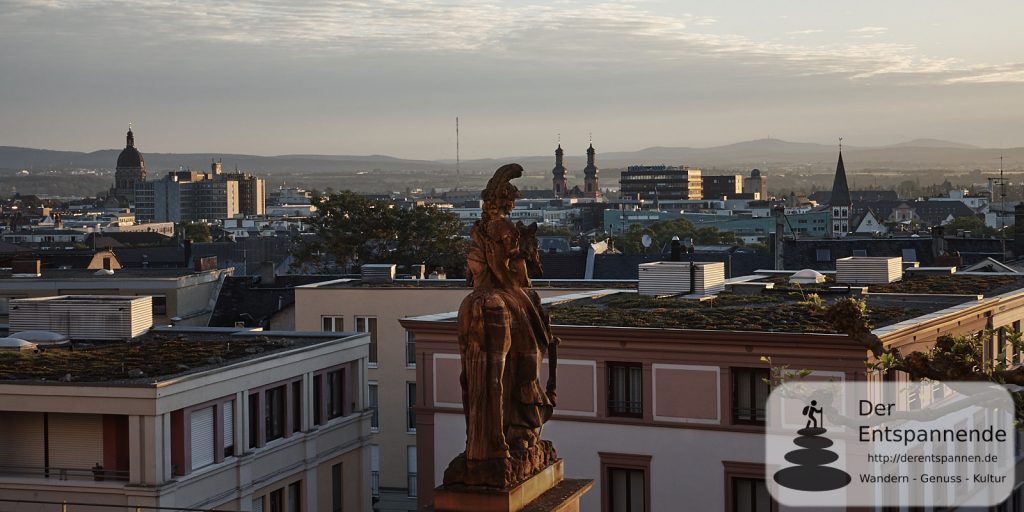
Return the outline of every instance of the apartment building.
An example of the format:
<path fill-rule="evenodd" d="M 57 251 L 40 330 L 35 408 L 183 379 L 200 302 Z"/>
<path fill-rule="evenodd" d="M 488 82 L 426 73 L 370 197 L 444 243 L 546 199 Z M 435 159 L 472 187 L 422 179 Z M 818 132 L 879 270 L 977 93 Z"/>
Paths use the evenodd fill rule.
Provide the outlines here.
<path fill-rule="evenodd" d="M 417 358 L 417 338 L 398 322 L 403 318 L 454 310 L 470 291 L 463 280 L 411 279 L 392 279 L 394 270 L 388 264 L 384 278 L 340 279 L 295 287 L 295 325 L 298 330 L 347 331 L 370 332 L 368 383 L 369 407 L 374 411 L 370 444 L 373 485 L 372 492 L 377 501 L 375 508 L 382 511 L 416 511 L 421 478 L 417 476 L 417 409 L 422 400 L 416 373 L 423 361 Z M 608 285 L 584 281 L 535 281 L 540 295 L 546 297 Z"/>
<path fill-rule="evenodd" d="M 648 165 L 634 165 L 629 167 L 621 173 L 619 182 L 620 186 L 620 202 L 631 204 L 643 201 L 700 200 L 704 198 L 703 193 L 701 170 L 684 166 Z"/>
<path fill-rule="evenodd" d="M 67 344 L 32 347 L 43 351 L 2 352 L 5 363 L 0 370 L 0 509 L 33 512 L 55 510 L 52 503 L 71 502 L 74 512 L 104 512 L 152 507 L 254 511 L 369 511 L 369 451 L 366 445 L 371 416 L 364 395 L 369 339 L 361 333 L 284 332 L 207 328 L 156 328 L 132 339 L 129 343 L 76 340 L 74 350 Z"/>
<path fill-rule="evenodd" d="M 553 317 L 552 333 L 559 337 L 558 406 L 552 421 L 544 425 L 543 437 L 552 440 L 565 462 L 566 477 L 594 479 L 594 489 L 581 500 L 582 510 L 618 511 L 687 510 L 745 512 L 786 510 L 771 499 L 765 486 L 764 439 L 765 404 L 774 367 L 810 371 L 806 379 L 866 383 L 867 350 L 825 322 L 822 308 L 805 299 L 807 293 L 820 293 L 826 304 L 838 295 L 855 292 L 867 301 L 875 333 L 888 345 L 900 347 L 903 352 L 930 347 L 939 336 L 971 334 L 987 328 L 1003 333 L 986 340 L 985 357 L 1021 363 L 1021 354 L 1006 342 L 1005 329 L 1018 329 L 1024 316 L 1024 274 L 909 274 L 897 282 L 837 287 L 831 274 L 824 284 L 789 285 L 788 275 L 771 273 L 731 279 L 690 296 L 664 292 L 671 279 L 645 285 L 642 271 L 638 292 L 616 290 L 593 291 L 545 299 Z M 407 318 L 401 324 L 415 335 L 418 389 L 416 419 L 420 507 L 427 507 L 449 461 L 465 448 L 465 422 L 462 412 L 456 313 Z M 1022 494 L 1019 482 L 1013 497 L 997 511 L 1019 510 Z M 658 295 L 640 295 L 654 283 Z"/>
<path fill-rule="evenodd" d="M 207 175 L 192 171 L 170 172 L 164 179 L 137 183 L 135 187 L 134 199 L 137 219 L 146 222 L 189 222 L 233 217 L 241 212 L 239 185 L 240 181 L 227 179 L 211 178 Z"/>

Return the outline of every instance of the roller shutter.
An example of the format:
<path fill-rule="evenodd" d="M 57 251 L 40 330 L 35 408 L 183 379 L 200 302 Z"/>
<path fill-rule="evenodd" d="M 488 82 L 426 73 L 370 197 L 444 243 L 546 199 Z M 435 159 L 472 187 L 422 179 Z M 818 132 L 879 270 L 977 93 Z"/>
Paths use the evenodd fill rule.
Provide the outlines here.
<path fill-rule="evenodd" d="M 89 470 L 96 464 L 102 465 L 104 460 L 103 417 L 97 414 L 77 414 L 49 413 L 49 433 L 50 463 L 51 467 L 84 470 Z"/>
<path fill-rule="evenodd" d="M 191 434 L 190 438 L 191 444 L 191 469 L 194 470 L 212 464 L 214 460 L 215 441 L 214 434 L 214 406 L 196 410 L 191 412 L 190 417 Z"/>

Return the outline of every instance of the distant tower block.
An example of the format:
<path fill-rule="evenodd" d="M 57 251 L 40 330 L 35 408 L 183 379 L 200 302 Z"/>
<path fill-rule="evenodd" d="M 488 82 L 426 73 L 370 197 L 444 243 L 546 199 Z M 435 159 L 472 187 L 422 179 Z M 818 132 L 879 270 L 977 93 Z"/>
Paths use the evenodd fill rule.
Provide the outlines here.
<path fill-rule="evenodd" d="M 219 159 L 211 159 L 211 173 L 215 176 L 222 174 L 223 169 L 222 168 L 222 161 Z"/>
<path fill-rule="evenodd" d="M 584 170 L 584 192 L 587 197 L 600 197 L 599 178 L 599 170 L 595 163 L 595 150 L 591 142 L 587 150 L 587 164 Z"/>
<path fill-rule="evenodd" d="M 555 166 L 552 171 L 553 179 L 552 177 L 554 195 L 559 198 L 566 197 L 567 191 L 567 171 L 563 164 L 563 150 L 559 144 L 555 152 Z"/>
<path fill-rule="evenodd" d="M 132 130 L 130 126 L 126 138 L 126 146 L 118 156 L 115 175 L 114 195 L 118 198 L 133 202 L 135 197 L 135 184 L 145 183 L 146 177 L 143 155 L 136 149 Z"/>

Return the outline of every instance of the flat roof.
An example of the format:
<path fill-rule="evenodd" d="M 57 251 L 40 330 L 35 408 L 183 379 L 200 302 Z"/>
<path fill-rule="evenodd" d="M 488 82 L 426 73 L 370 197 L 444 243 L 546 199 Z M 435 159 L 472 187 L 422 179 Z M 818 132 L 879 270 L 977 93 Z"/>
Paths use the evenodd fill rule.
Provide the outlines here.
<path fill-rule="evenodd" d="M 295 288 L 393 288 L 397 289 L 436 288 L 461 288 L 470 291 L 464 279 L 396 279 L 390 282 L 365 282 L 359 278 L 345 278 L 298 286 Z M 637 280 L 587 280 L 583 279 L 571 280 L 556 280 L 532 279 L 533 288 L 575 288 L 598 289 L 614 288 L 623 289 L 634 289 L 637 285 Z"/>
<path fill-rule="evenodd" d="M 339 332 L 261 331 L 249 329 L 225 328 L 157 328 L 126 342 L 121 341 L 111 342 L 106 341 L 65 343 L 49 347 L 42 346 L 38 352 L 0 352 L 0 384 L 53 382 L 58 383 L 98 383 L 110 385 L 149 385 L 169 378 L 230 365 L 269 354 L 341 339 L 365 336 L 365 333 Z"/>
<path fill-rule="evenodd" d="M 644 296 L 626 290 L 598 296 L 580 296 L 562 301 L 554 300 L 551 305 L 552 323 L 557 325 L 600 326 L 769 332 L 814 333 L 840 334 L 825 318 L 825 308 L 840 298 L 848 296 L 852 289 L 867 288 L 868 317 L 875 329 L 926 316 L 948 308 L 1024 288 L 1024 274 L 965 273 L 959 274 L 905 274 L 901 281 L 887 284 L 845 286 L 834 282 L 832 278 L 821 284 L 790 285 L 785 277 L 773 272 L 763 277 L 745 276 L 728 280 L 726 284 L 751 283 L 772 283 L 774 287 L 762 289 L 760 293 L 742 294 L 726 291 L 703 301 L 677 296 L 662 297 Z M 820 307 L 811 295 L 817 295 L 823 303 Z"/>
<path fill-rule="evenodd" d="M 79 268 L 69 269 L 54 269 L 42 268 L 38 277 L 25 277 L 17 276 L 9 269 L 0 270 L 0 279 L 29 281 L 38 280 L 81 279 L 111 280 L 119 278 L 140 278 L 144 279 L 167 278 L 178 278 L 193 275 L 198 275 L 216 272 L 216 268 L 205 271 L 197 271 L 191 268 L 124 268 L 116 270 L 111 274 L 96 274 L 97 270 Z"/>

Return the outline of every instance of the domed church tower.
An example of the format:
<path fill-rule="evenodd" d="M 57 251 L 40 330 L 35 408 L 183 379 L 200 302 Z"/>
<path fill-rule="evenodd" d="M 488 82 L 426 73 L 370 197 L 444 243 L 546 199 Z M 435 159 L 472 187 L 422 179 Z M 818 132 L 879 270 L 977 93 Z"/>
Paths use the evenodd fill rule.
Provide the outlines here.
<path fill-rule="evenodd" d="M 584 170 L 584 192 L 586 197 L 600 197 L 601 194 L 599 186 L 599 170 L 596 165 L 595 160 L 595 150 L 591 142 L 587 150 L 587 164 Z"/>
<path fill-rule="evenodd" d="M 117 198 L 134 202 L 135 183 L 146 182 L 146 172 L 144 166 L 144 159 L 142 155 L 136 148 L 132 130 L 130 126 L 126 138 L 126 146 L 118 156 L 115 177 L 114 193 Z"/>
<path fill-rule="evenodd" d="M 567 191 L 567 171 L 563 164 L 563 156 L 564 152 L 559 144 L 555 152 L 555 166 L 552 171 L 553 177 L 553 190 L 555 197 L 560 198 L 566 197 Z"/>

